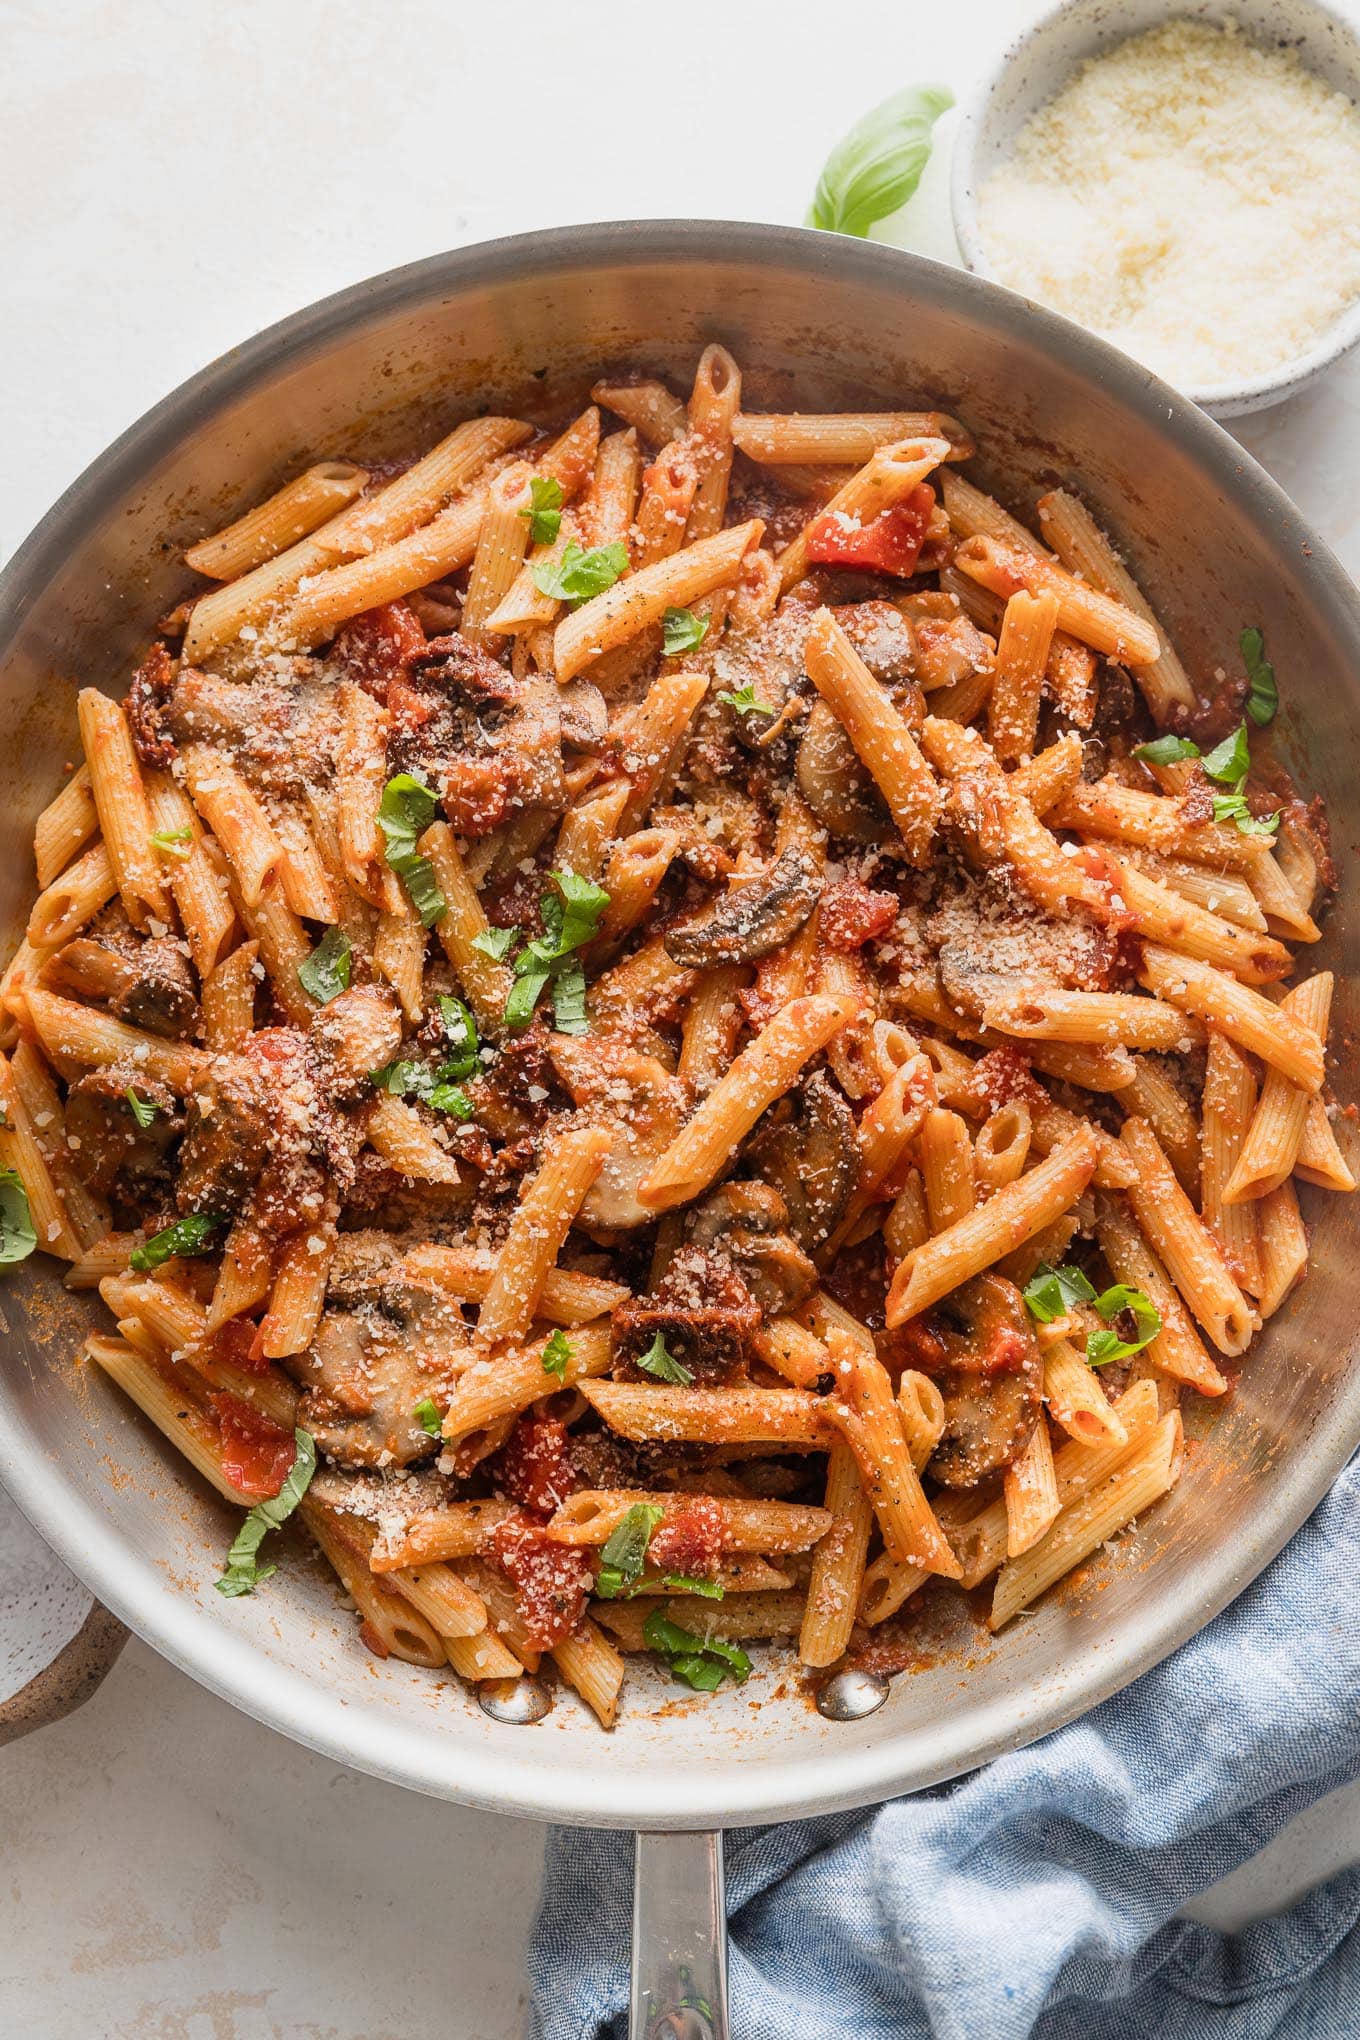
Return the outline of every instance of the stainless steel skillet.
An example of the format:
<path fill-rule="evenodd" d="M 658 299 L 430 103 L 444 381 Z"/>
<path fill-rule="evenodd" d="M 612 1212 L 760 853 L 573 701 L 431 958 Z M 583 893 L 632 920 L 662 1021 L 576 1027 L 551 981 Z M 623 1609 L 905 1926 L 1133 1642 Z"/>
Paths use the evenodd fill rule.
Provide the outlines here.
<path fill-rule="evenodd" d="M 95 463 L 45 519 L 0 581 L 5 733 L 0 748 L 0 920 L 17 935 L 32 897 L 31 826 L 72 748 L 74 678 L 119 688 L 152 620 L 185 590 L 177 547 L 245 505 L 310 456 L 416 445 L 443 421 L 489 402 L 516 403 L 627 361 L 685 374 L 705 339 L 723 337 L 746 366 L 754 405 L 938 401 L 970 421 L 998 482 L 1020 503 L 1055 476 L 1074 482 L 1118 535 L 1196 673 L 1227 661 L 1246 622 L 1264 627 L 1285 699 L 1277 742 L 1305 786 L 1329 799 L 1343 888 L 1317 957 L 1341 973 L 1334 1040 L 1355 1026 L 1352 838 L 1360 773 L 1360 605 L 1349 582 L 1277 488 L 1220 429 L 1150 376 L 1085 333 L 978 279 L 879 247 L 774 227 L 673 222 L 575 228 L 458 251 L 359 285 L 270 329 L 169 396 Z M 1311 1206 L 1312 1279 L 1274 1323 L 1198 1445 L 1185 1481 L 1130 1547 L 992 1645 L 961 1611 L 931 1633 L 924 1669 L 898 1680 L 880 1712 L 853 1725 L 822 1720 L 775 1658 L 744 1689 L 693 1701 L 642 1673 L 610 1737 L 567 1697 L 533 1728 L 493 1722 L 458 1685 L 391 1663 L 377 1677 L 320 1577 L 293 1565 L 255 1597 L 224 1604 L 211 1587 L 225 1531 L 221 1511 L 106 1384 L 76 1376 L 69 1362 L 94 1307 L 59 1290 L 47 1265 L 30 1262 L 0 1288 L 0 1480 L 99 1598 L 183 1669 L 259 1718 L 336 1758 L 415 1789 L 526 1817 L 644 1829 L 640 1915 L 655 2010 L 667 2003 L 660 1957 L 674 1951 L 720 2031 L 718 1847 L 653 1839 L 871 1802 L 942 1780 L 1042 1734 L 1108 1696 L 1183 1641 L 1248 1583 L 1310 1511 L 1360 1437 L 1360 1373 L 1348 1286 L 1356 1230 L 1344 1199 Z"/>

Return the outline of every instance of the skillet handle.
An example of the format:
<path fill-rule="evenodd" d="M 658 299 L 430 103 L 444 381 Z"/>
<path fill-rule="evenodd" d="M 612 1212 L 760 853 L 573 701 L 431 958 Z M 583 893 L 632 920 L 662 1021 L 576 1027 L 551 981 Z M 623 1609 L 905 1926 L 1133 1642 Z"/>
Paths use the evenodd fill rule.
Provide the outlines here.
<path fill-rule="evenodd" d="M 729 2040 L 723 1845 L 721 1832 L 644 1832 L 637 1832 L 632 1943 L 632 1986 L 629 2040 Z"/>

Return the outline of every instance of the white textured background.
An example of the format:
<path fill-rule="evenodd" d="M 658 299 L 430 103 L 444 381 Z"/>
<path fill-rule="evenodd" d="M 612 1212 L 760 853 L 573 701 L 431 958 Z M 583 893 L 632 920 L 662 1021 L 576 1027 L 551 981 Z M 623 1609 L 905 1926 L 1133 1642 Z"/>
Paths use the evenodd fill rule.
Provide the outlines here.
<path fill-rule="evenodd" d="M 797 221 L 829 145 L 866 106 L 900 84 L 939 78 L 961 97 L 1008 37 L 1038 10 L 1031 0 L 974 0 L 965 8 L 866 0 L 839 16 L 821 0 L 662 9 L 646 0 L 439 0 L 232 0 L 220 7 L 165 0 L 0 0 L 0 359 L 6 486 L 0 493 L 0 554 L 7 553 L 86 462 L 141 411 L 201 365 L 281 315 L 370 273 L 461 243 L 534 227 L 614 217 L 701 216 Z M 0 1753 L 0 2026 L 9 2040 L 505 2040 L 522 2029 L 524 1940 L 537 1891 L 538 1830 L 430 1802 L 344 1771 L 237 1715 L 132 1642 L 97 1698 L 68 1721 Z M 1241 432 L 1359 573 L 1360 365 Z M 1223 1923 L 1273 1909 L 1360 1851 L 1360 1792 L 1320 1806 L 1200 1910 Z M 892 238 L 949 258 L 944 148 Z"/>

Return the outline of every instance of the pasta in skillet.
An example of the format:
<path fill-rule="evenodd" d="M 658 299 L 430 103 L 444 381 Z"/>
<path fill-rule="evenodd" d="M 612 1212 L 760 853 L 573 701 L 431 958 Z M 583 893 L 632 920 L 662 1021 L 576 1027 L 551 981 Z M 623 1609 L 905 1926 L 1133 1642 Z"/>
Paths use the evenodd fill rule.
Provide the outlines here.
<path fill-rule="evenodd" d="M 699 1692 L 749 1676 L 751 1639 L 792 1638 L 805 1667 L 905 1664 L 921 1595 L 992 1581 L 997 1630 L 1173 1487 L 1182 1470 L 1181 1398 L 1219 1396 L 1308 1261 L 1296 1183 L 1352 1191 L 1324 1088 L 1332 976 L 1298 967 L 1332 878 L 1324 820 L 1252 755 L 1278 694 L 1259 631 L 1242 631 L 1243 674 L 1203 701 L 1125 565 L 1076 493 L 1054 488 L 1023 523 L 965 475 L 974 443 L 946 413 L 746 413 L 738 362 L 708 346 L 685 399 L 659 380 L 620 374 L 553 426 L 505 416 L 470 419 L 405 467 L 321 460 L 185 556 L 206 587 L 163 623 L 120 702 L 79 691 L 83 761 L 36 825 L 39 896 L 2 985 L 0 1254 L 53 1253 L 113 1314 L 86 1354 L 243 1516 L 217 1586 L 228 1598 L 260 1589 L 296 1513 L 345 1586 L 370 1650 L 484 1682 L 545 1662 L 611 1726 L 630 1653 L 651 1652 Z"/>

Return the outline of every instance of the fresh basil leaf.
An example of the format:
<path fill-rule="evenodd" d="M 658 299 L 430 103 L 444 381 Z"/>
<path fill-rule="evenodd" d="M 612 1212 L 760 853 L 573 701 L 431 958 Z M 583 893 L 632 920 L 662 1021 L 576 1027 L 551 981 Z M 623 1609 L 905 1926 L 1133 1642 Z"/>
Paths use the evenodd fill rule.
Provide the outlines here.
<path fill-rule="evenodd" d="M 150 841 L 163 854 L 184 862 L 190 857 L 193 833 L 191 826 L 186 824 L 177 829 L 153 832 Z"/>
<path fill-rule="evenodd" d="M 565 910 L 558 939 L 557 954 L 563 955 L 593 939 L 598 932 L 600 919 L 609 903 L 609 893 L 590 880 L 569 871 L 554 871 L 549 874 L 559 893 Z"/>
<path fill-rule="evenodd" d="M 865 238 L 871 226 L 900 208 L 914 193 L 931 152 L 933 123 L 954 103 L 952 92 L 939 86 L 910 87 L 900 90 L 872 109 L 834 148 L 825 163 L 805 225 Z"/>
<path fill-rule="evenodd" d="M 1239 643 L 1249 681 L 1249 691 L 1245 706 L 1247 713 L 1258 726 L 1266 726 L 1274 719 L 1279 707 L 1278 685 L 1272 664 L 1266 659 L 1263 633 L 1256 627 L 1249 627 L 1240 632 Z"/>
<path fill-rule="evenodd" d="M 384 838 L 386 863 L 402 878 L 425 929 L 434 925 L 448 909 L 430 861 L 418 853 L 417 840 L 434 819 L 437 811 L 437 798 L 424 780 L 410 773 L 400 773 L 387 780 L 379 805 L 377 821 Z"/>
<path fill-rule="evenodd" d="M 478 1033 L 471 1012 L 462 1000 L 441 994 L 438 1002 L 447 1040 L 453 1052 L 442 1067 L 440 1076 L 455 1080 L 472 1075 L 480 1066 Z"/>
<path fill-rule="evenodd" d="M 661 1381 L 678 1385 L 691 1385 L 694 1379 L 692 1372 L 670 1354 L 665 1343 L 664 1335 L 658 1332 L 647 1352 L 639 1357 L 636 1363 L 641 1370 Z"/>
<path fill-rule="evenodd" d="M 258 1503 L 250 1510 L 228 1554 L 227 1569 L 216 1583 L 218 1591 L 229 1598 L 252 1592 L 257 1584 L 277 1570 L 273 1565 L 261 1570 L 257 1563 L 257 1553 L 265 1535 L 281 1526 L 293 1512 L 306 1492 L 316 1468 L 316 1448 L 312 1435 L 300 1428 L 295 1428 L 296 1457 L 277 1494 Z"/>
<path fill-rule="evenodd" d="M 297 967 L 297 976 L 305 991 L 320 1004 L 327 1004 L 350 986 L 352 953 L 350 942 L 339 927 L 329 927 L 322 940 L 307 959 Z"/>
<path fill-rule="evenodd" d="M 26 1259 L 37 1247 L 37 1236 L 33 1223 L 26 1189 L 18 1172 L 12 1169 L 0 1170 L 0 1265 L 12 1265 Z M 135 1253 L 131 1260 L 135 1266 Z"/>
<path fill-rule="evenodd" d="M 520 936 L 520 929 L 516 927 L 490 927 L 472 939 L 471 947 L 476 951 L 497 961 L 503 961 Z"/>
<path fill-rule="evenodd" d="M 594 1590 L 599 1598 L 612 1599 L 624 1597 L 641 1577 L 651 1536 L 665 1513 L 662 1506 L 640 1503 L 632 1505 L 602 1548 L 600 1564 Z"/>
<path fill-rule="evenodd" d="M 581 1035 L 588 1031 L 585 972 L 579 959 L 573 958 L 566 961 L 553 978 L 552 1000 L 555 1032 L 566 1035 Z"/>
<path fill-rule="evenodd" d="M 1128 1285 L 1115 1285 L 1094 1298 L 1095 1308 L 1106 1324 L 1106 1329 L 1090 1333 L 1087 1342 L 1087 1358 L 1091 1365 L 1098 1366 L 1130 1357 L 1143 1349 L 1161 1331 L 1162 1323 L 1158 1310 L 1144 1292 Z M 1125 1339 L 1118 1328 L 1112 1328 L 1112 1322 L 1127 1313 L 1133 1316 L 1137 1337 Z"/>
<path fill-rule="evenodd" d="M 750 1657 L 739 1646 L 717 1637 L 702 1638 L 674 1623 L 660 1609 L 650 1612 L 643 1626 L 644 1639 L 652 1650 L 666 1658 L 673 1674 L 696 1690 L 711 1691 L 729 1674 L 737 1684 L 745 1683 L 751 1671 Z"/>
<path fill-rule="evenodd" d="M 1049 1323 L 1067 1315 L 1070 1310 L 1080 1304 L 1094 1302 L 1097 1293 L 1080 1268 L 1069 1265 L 1056 1269 L 1045 1263 L 1041 1263 L 1023 1293 L 1024 1301 L 1032 1316 L 1039 1322 Z"/>
<path fill-rule="evenodd" d="M 427 1397 L 418 1403 L 413 1410 L 413 1419 L 432 1438 L 442 1438 L 442 1419 L 440 1411 L 432 1399 Z"/>
<path fill-rule="evenodd" d="M 1147 743 L 1135 747 L 1132 753 L 1133 757 L 1151 765 L 1165 766 L 1187 759 L 1198 758 L 1201 754 L 1198 746 L 1192 739 L 1172 734 L 1165 734 Z"/>
<path fill-rule="evenodd" d="M 611 587 L 627 569 L 629 562 L 627 546 L 619 540 L 584 551 L 576 540 L 569 540 L 558 561 L 545 560 L 532 567 L 532 577 L 539 592 L 577 607 Z"/>
<path fill-rule="evenodd" d="M 775 713 L 774 707 L 759 700 L 751 683 L 746 683 L 738 690 L 721 690 L 715 698 L 731 707 L 738 713 L 753 713 L 769 716 Z"/>
<path fill-rule="evenodd" d="M 150 1127 L 157 1115 L 157 1105 L 140 1097 L 133 1087 L 129 1086 L 124 1094 L 135 1121 L 139 1128 L 144 1130 Z"/>
<path fill-rule="evenodd" d="M 564 1380 L 568 1363 L 574 1356 L 574 1350 L 560 1327 L 552 1332 L 543 1350 L 542 1359 L 543 1371 Z"/>
<path fill-rule="evenodd" d="M 504 1025 L 511 1031 L 520 1031 L 531 1023 L 538 999 L 549 981 L 552 972 L 544 967 L 518 976 L 507 999 L 504 1015 Z"/>
<path fill-rule="evenodd" d="M 690 1594 L 716 1600 L 724 1599 L 725 1590 L 721 1581 L 695 1576 L 667 1574 L 662 1577 L 662 1585 L 668 1590 Z"/>
<path fill-rule="evenodd" d="M 690 609 L 682 607 L 667 607 L 663 615 L 663 651 L 665 656 L 675 656 L 697 648 L 708 632 L 708 619 L 697 617 Z"/>
<path fill-rule="evenodd" d="M 223 1215 L 214 1213 L 190 1214 L 176 1221 L 133 1250 L 129 1258 L 129 1266 L 139 1273 L 161 1266 L 171 1259 L 199 1256 L 208 1251 L 213 1233 L 227 1222 Z"/>
<path fill-rule="evenodd" d="M 528 520 L 532 545 L 551 544 L 558 536 L 561 523 L 561 512 L 564 499 L 561 485 L 555 478 L 534 476 L 530 481 L 530 505 L 518 513 Z"/>
<path fill-rule="evenodd" d="M 1242 793 L 1235 792 L 1213 796 L 1213 819 L 1218 822 L 1232 821 L 1244 836 L 1271 836 L 1275 834 L 1280 818 L 1280 810 L 1267 817 L 1259 819 L 1253 816 Z"/>
<path fill-rule="evenodd" d="M 398 1059 L 369 1074 L 369 1081 L 378 1089 L 394 1096 L 402 1097 L 420 1095 L 428 1074 L 425 1065 L 410 1059 Z"/>
<path fill-rule="evenodd" d="M 439 1081 L 434 1084 L 425 1101 L 431 1109 L 447 1114 L 465 1122 L 474 1117 L 475 1107 L 465 1090 L 460 1085 L 445 1081 Z"/>
<path fill-rule="evenodd" d="M 1240 724 L 1235 732 L 1203 757 L 1203 769 L 1207 777 L 1237 790 L 1248 773 L 1250 762 L 1248 733 L 1245 722 Z"/>

